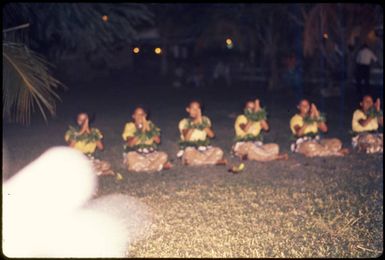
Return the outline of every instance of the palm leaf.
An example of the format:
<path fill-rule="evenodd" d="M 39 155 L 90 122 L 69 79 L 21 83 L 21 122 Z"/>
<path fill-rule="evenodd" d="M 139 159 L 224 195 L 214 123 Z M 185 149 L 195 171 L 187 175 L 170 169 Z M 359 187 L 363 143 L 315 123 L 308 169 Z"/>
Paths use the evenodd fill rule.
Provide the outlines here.
<path fill-rule="evenodd" d="M 47 110 L 50 115 L 55 115 L 56 108 L 55 101 L 60 99 L 55 91 L 59 86 L 65 86 L 49 74 L 49 68 L 50 64 L 45 61 L 45 59 L 22 44 L 5 41 L 3 44 L 3 118 L 14 120 L 19 123 L 28 124 L 30 123 L 31 112 L 35 110 L 35 104 L 46 121 L 47 119 Z"/>

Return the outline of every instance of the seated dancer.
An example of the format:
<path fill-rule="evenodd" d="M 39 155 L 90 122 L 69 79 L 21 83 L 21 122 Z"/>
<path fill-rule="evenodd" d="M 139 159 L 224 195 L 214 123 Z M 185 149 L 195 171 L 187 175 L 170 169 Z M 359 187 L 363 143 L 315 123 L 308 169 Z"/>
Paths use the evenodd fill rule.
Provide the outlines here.
<path fill-rule="evenodd" d="M 260 161 L 270 161 L 280 159 L 286 159 L 288 158 L 287 154 L 279 155 L 279 145 L 274 143 L 264 144 L 263 145 L 262 130 L 267 131 L 269 130 L 269 126 L 266 120 L 266 113 L 265 109 L 260 107 L 260 102 L 258 98 L 254 101 L 248 101 L 244 110 L 244 114 L 237 116 L 235 123 L 235 130 L 236 136 L 233 148 L 234 155 L 241 157 L 239 158 Z"/>
<path fill-rule="evenodd" d="M 211 146 L 209 138 L 213 138 L 215 136 L 210 119 L 207 117 L 202 115 L 200 102 L 194 100 L 190 102 L 186 110 L 189 115 L 189 118 L 185 118 L 180 121 L 178 126 L 180 133 L 180 139 L 179 144 L 180 150 L 177 155 L 178 157 L 182 159 L 183 164 L 188 165 L 224 165 L 228 162 L 223 157 L 224 153 L 220 148 Z"/>
<path fill-rule="evenodd" d="M 378 98 L 374 104 L 372 97 L 368 95 L 365 95 L 360 103 L 361 109 L 358 109 L 354 112 L 352 122 L 352 128 L 354 135 L 352 142 L 353 148 L 356 148 L 360 151 L 364 151 L 367 153 L 372 153 L 383 152 L 383 133 L 378 132 L 379 125 L 383 126 L 383 114 L 380 108 L 380 99 Z"/>
<path fill-rule="evenodd" d="M 121 137 L 127 142 L 124 147 L 125 151 L 124 156 L 124 163 L 129 171 L 140 172 L 149 172 L 160 171 L 163 169 L 169 169 L 173 166 L 168 161 L 168 155 L 164 152 L 157 151 L 157 147 L 160 142 L 160 129 L 147 118 L 147 112 L 141 107 L 137 107 L 132 115 L 133 121 L 126 123 L 124 130 Z"/>
<path fill-rule="evenodd" d="M 290 128 L 296 140 L 291 146 L 291 151 L 303 154 L 308 157 L 323 156 L 343 156 L 348 153 L 348 149 L 342 149 L 342 143 L 338 138 L 326 139 L 320 139 L 319 130 L 324 133 L 328 131 L 325 116 L 320 113 L 314 103 L 310 105 L 309 100 L 302 99 L 297 107 L 299 111 L 299 113 L 293 116 L 290 121 Z"/>
<path fill-rule="evenodd" d="M 89 123 L 89 117 L 87 113 L 79 113 L 77 117 L 77 127 L 68 126 L 70 127 L 65 134 L 64 138 L 70 147 L 74 148 L 80 151 L 89 157 L 92 162 L 93 167 L 97 174 L 98 175 L 116 175 L 111 169 L 111 165 L 106 161 L 95 159 L 94 154 L 96 149 L 103 150 L 104 146 L 102 140 L 103 136 L 99 129 L 95 128 L 90 128 Z"/>

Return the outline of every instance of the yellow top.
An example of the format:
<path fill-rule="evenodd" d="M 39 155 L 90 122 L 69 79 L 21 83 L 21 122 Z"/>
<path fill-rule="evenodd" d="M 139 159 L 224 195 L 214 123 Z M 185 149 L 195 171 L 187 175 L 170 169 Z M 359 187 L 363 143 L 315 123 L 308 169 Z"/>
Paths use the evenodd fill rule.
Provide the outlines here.
<path fill-rule="evenodd" d="M 178 126 L 180 133 L 180 137 L 182 141 L 203 141 L 207 139 L 207 135 L 206 131 L 198 129 L 194 129 L 189 140 L 185 140 L 184 136 L 183 135 L 183 130 L 188 129 L 189 121 L 191 119 L 185 118 L 179 122 Z M 203 116 L 202 119 L 207 121 L 208 122 L 208 126 L 211 127 L 212 126 L 211 122 L 209 118 L 205 116 Z"/>
<path fill-rule="evenodd" d="M 242 124 L 247 124 L 248 122 L 248 120 L 246 116 L 242 114 L 237 117 L 234 125 L 235 131 L 236 136 L 241 137 L 243 137 L 249 134 L 250 135 L 257 136 L 260 134 L 261 130 L 261 125 L 260 121 L 256 122 L 252 122 L 251 126 L 250 127 L 247 131 L 244 131 L 241 127 Z"/>
<path fill-rule="evenodd" d="M 97 146 L 96 145 L 98 141 L 92 141 L 80 140 L 75 142 L 74 148 L 80 151 L 85 154 L 93 154 L 95 151 Z M 95 131 L 99 139 L 99 140 L 103 138 L 103 136 L 99 129 L 93 128 L 92 127 L 91 131 Z M 64 138 L 66 142 L 70 141 L 70 135 L 71 135 L 70 131 L 67 131 L 64 137 Z"/>
<path fill-rule="evenodd" d="M 296 135 L 296 132 L 294 127 L 297 125 L 300 127 L 303 127 L 304 123 L 303 121 L 303 117 L 298 114 L 297 114 L 293 116 L 290 121 L 290 128 L 293 134 Z M 318 126 L 317 122 L 314 122 L 313 124 L 307 125 L 304 131 L 304 134 L 314 133 L 314 134 L 318 133 Z"/>
<path fill-rule="evenodd" d="M 354 112 L 352 120 L 352 130 L 355 132 L 361 132 L 377 130 L 379 126 L 378 125 L 378 120 L 377 118 L 373 118 L 366 126 L 363 126 L 358 122 L 363 119 L 363 120 L 367 119 L 367 116 L 362 110 L 358 109 Z"/>
<path fill-rule="evenodd" d="M 134 137 L 137 130 L 138 130 L 135 124 L 136 123 L 130 122 L 125 124 L 124 130 L 122 134 L 122 138 L 126 141 L 128 137 Z M 142 136 L 142 138 L 139 138 L 139 143 L 142 144 L 152 145 L 154 142 L 153 138 L 149 138 L 146 136 Z M 150 124 L 152 124 L 151 120 L 147 122 Z"/>

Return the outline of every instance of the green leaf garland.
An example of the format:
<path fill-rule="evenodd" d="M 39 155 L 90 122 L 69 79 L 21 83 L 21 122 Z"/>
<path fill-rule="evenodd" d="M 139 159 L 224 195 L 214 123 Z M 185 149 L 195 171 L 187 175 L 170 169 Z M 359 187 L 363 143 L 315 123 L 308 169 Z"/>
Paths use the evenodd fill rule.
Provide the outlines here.
<path fill-rule="evenodd" d="M 208 127 L 210 127 L 209 120 L 207 118 L 203 117 L 202 119 L 202 123 L 198 124 L 195 124 L 191 118 L 188 119 L 187 122 L 186 128 L 189 129 L 195 129 L 202 130 Z"/>
<path fill-rule="evenodd" d="M 258 112 L 254 112 L 247 109 L 244 110 L 244 114 L 248 120 L 257 122 L 259 121 L 266 120 L 267 118 L 267 113 L 265 108 L 261 108 Z"/>
<path fill-rule="evenodd" d="M 190 141 L 185 141 L 181 140 L 178 142 L 180 149 L 185 149 L 187 147 L 193 147 L 198 148 L 200 146 L 206 146 L 210 145 L 210 140 L 208 139 L 204 140 Z"/>
<path fill-rule="evenodd" d="M 127 145 L 124 145 L 124 151 L 127 152 L 134 151 L 138 151 L 140 149 L 150 149 L 157 150 L 158 146 L 156 143 L 152 143 L 154 144 L 139 144 L 131 147 Z"/>
<path fill-rule="evenodd" d="M 151 122 L 149 124 L 150 130 L 148 131 L 142 131 L 137 129 L 134 135 L 136 137 L 142 142 L 144 142 L 154 137 L 155 136 L 159 136 L 160 134 L 160 129 L 157 127 Z"/>
<path fill-rule="evenodd" d="M 256 136 L 251 134 L 246 134 L 246 135 L 242 137 L 238 136 L 235 137 L 234 141 L 237 142 L 250 142 L 248 141 L 254 142 L 258 141 L 263 142 L 263 133 L 261 132 L 260 134 Z"/>
<path fill-rule="evenodd" d="M 320 113 L 319 117 L 315 118 L 310 116 L 310 115 L 305 116 L 303 119 L 304 124 L 308 124 L 309 125 L 315 123 L 327 122 L 326 121 L 326 114 L 324 113 Z"/>
<path fill-rule="evenodd" d="M 79 127 L 77 127 L 69 126 L 69 129 L 66 134 L 69 135 L 69 140 L 76 141 L 76 142 L 80 141 L 84 141 L 86 143 L 96 142 L 102 139 L 102 136 L 98 130 L 94 128 L 91 128 L 91 133 L 86 133 L 79 135 L 78 132 L 80 131 Z"/>
<path fill-rule="evenodd" d="M 318 135 L 321 136 L 321 134 L 319 133 L 309 133 L 305 134 L 303 136 L 299 136 L 291 135 L 289 139 L 291 140 L 289 141 L 295 141 L 300 138 L 307 137 L 309 137 L 313 139 L 314 138 Z"/>
<path fill-rule="evenodd" d="M 369 117 L 374 118 L 383 116 L 383 112 L 382 110 L 378 111 L 377 110 L 374 106 L 372 107 L 365 113 L 367 117 Z"/>

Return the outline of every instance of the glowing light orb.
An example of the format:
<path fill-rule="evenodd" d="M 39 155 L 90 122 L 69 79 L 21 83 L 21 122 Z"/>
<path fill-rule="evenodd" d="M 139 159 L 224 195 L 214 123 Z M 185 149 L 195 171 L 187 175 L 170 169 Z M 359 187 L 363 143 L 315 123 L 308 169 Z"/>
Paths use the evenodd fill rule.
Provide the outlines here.
<path fill-rule="evenodd" d="M 158 55 L 160 55 L 162 53 L 162 49 L 158 47 L 154 49 L 154 52 Z"/>
<path fill-rule="evenodd" d="M 140 52 L 140 48 L 139 47 L 135 47 L 134 49 L 133 47 L 133 51 L 136 55 L 137 54 Z"/>

